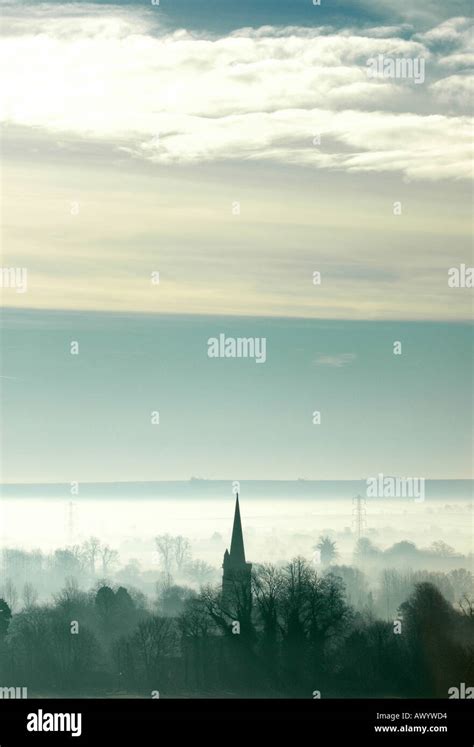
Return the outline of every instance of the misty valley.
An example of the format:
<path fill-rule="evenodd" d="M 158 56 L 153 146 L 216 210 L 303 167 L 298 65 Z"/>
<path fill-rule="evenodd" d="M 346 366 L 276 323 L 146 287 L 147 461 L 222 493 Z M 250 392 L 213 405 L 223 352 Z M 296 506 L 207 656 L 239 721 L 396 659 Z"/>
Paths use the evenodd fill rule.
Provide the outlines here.
<path fill-rule="evenodd" d="M 208 499 L 198 484 L 199 497 L 135 499 L 132 516 L 129 501 L 103 497 L 64 499 L 3 498 L 0 504 L 2 535 L 0 590 L 0 699 L 27 691 L 28 697 L 188 698 L 213 697 L 289 698 L 372 697 L 471 698 L 474 658 L 474 602 L 470 529 L 473 508 L 468 498 L 428 500 L 382 498 L 365 503 L 363 512 L 355 515 L 352 500 L 253 497 L 246 494 L 239 500 L 228 494 L 220 499 Z"/>

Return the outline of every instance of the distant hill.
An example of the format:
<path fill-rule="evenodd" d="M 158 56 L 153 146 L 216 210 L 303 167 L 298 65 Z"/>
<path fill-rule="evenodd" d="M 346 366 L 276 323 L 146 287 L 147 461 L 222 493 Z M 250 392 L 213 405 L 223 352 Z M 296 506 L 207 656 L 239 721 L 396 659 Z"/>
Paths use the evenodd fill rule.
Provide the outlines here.
<path fill-rule="evenodd" d="M 210 480 L 193 478 L 188 481 L 168 481 L 80 483 L 79 494 L 81 498 L 125 499 L 136 498 L 146 499 L 163 498 L 221 498 L 231 495 L 233 480 Z M 306 499 L 347 499 L 357 495 L 366 496 L 366 480 L 304 480 L 300 479 L 295 481 L 249 480 L 240 480 L 241 494 L 247 499 L 257 498 L 279 499 L 297 498 Z M 71 483 L 29 484 L 0 484 L 0 497 L 9 498 L 71 498 Z M 426 499 L 441 500 L 472 499 L 474 480 L 426 480 Z"/>

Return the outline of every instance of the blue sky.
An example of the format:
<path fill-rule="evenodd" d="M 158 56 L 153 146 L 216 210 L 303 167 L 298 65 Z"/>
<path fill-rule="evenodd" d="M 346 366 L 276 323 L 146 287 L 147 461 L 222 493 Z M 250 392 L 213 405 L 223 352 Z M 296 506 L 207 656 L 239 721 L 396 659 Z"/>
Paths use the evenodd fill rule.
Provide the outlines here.
<path fill-rule="evenodd" d="M 469 325 L 433 323 L 361 322 L 91 313 L 6 311 L 3 316 L 3 381 L 3 475 L 5 481 L 81 481 L 186 479 L 195 476 L 218 479 L 358 479 L 379 473 L 434 478 L 470 478 L 470 442 L 472 426 L 472 335 Z M 222 332 L 229 336 L 267 337 L 267 361 L 261 365 L 250 359 L 209 359 L 206 340 Z M 70 340 L 79 341 L 79 356 L 70 355 Z M 402 356 L 393 355 L 393 341 L 402 341 Z M 151 412 L 160 411 L 160 425 L 151 425 Z M 321 411 L 321 425 L 312 425 L 313 411 Z"/>
<path fill-rule="evenodd" d="M 415 4 L 407 0 L 402 0 L 396 4 L 383 0 L 355 0 L 349 3 L 338 0 L 322 0 L 319 6 L 313 5 L 312 0 L 294 0 L 287 2 L 268 0 L 241 0 L 234 2 L 226 0 L 160 0 L 159 6 L 154 6 L 154 10 L 169 19 L 171 25 L 178 28 L 206 29 L 220 32 L 248 26 L 275 25 L 294 25 L 313 26 L 319 23 L 345 27 L 351 23 L 360 26 L 371 24 L 391 26 L 397 23 L 415 22 L 421 28 L 434 21 L 459 16 L 470 16 L 471 4 L 465 0 L 452 0 L 448 3 L 444 3 L 439 0 L 420 0 Z M 89 2 L 79 2 L 78 5 L 105 5 L 130 7 L 142 10 L 148 4 L 142 0 L 93 0 Z M 52 4 L 65 6 L 64 0 L 53 0 Z M 37 1 L 28 5 L 38 5 Z"/>

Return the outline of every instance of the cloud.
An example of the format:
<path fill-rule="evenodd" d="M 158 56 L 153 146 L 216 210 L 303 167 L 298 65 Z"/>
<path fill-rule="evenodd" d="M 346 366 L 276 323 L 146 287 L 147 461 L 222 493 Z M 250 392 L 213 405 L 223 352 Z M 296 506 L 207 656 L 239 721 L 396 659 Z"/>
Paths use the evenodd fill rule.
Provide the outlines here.
<path fill-rule="evenodd" d="M 118 153 L 157 164 L 209 162 L 227 160 L 267 161 L 348 172 L 400 172 L 412 179 L 464 179 L 470 176 L 471 148 L 467 112 L 467 82 L 456 66 L 464 67 L 467 19 L 455 19 L 410 39 L 401 38 L 407 27 L 371 28 L 367 32 L 326 28 L 273 27 L 239 30 L 225 36 L 164 30 L 151 12 L 115 6 L 67 5 L 41 5 L 27 12 L 10 5 L 0 46 L 0 59 L 9 70 L 9 78 L 4 83 L 4 122 L 44 130 L 65 144 L 101 139 L 116 146 Z M 423 87 L 407 81 L 368 78 L 366 60 L 378 54 L 426 58 L 429 80 Z M 320 147 L 313 144 L 317 134 L 322 134 Z"/>
<path fill-rule="evenodd" d="M 472 34 L 472 22 L 470 18 L 462 17 L 453 17 L 425 32 L 419 33 L 414 37 L 427 46 L 434 47 L 439 46 L 444 47 L 448 45 L 465 48 L 469 48 Z"/>
<path fill-rule="evenodd" d="M 444 104 L 453 109 L 457 110 L 467 108 L 471 105 L 474 88 L 474 77 L 471 75 L 453 75 L 436 82 L 432 84 L 431 88 L 436 97 Z"/>
<path fill-rule="evenodd" d="M 338 354 L 328 355 L 322 354 L 318 355 L 314 362 L 315 365 L 319 366 L 338 367 L 338 368 L 343 367 L 351 363 L 355 360 L 357 356 L 352 353 L 342 353 Z"/>

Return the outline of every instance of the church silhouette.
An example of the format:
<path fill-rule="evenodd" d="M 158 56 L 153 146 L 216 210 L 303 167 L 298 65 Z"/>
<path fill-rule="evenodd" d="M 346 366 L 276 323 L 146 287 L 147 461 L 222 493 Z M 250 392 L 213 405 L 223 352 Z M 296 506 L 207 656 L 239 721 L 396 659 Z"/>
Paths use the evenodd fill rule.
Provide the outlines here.
<path fill-rule="evenodd" d="M 231 541 L 230 552 L 226 549 L 224 554 L 223 561 L 222 599 L 224 603 L 231 604 L 244 596 L 246 597 L 251 595 L 251 574 L 252 564 L 246 561 L 240 512 L 239 499 L 239 495 L 237 492 Z"/>

